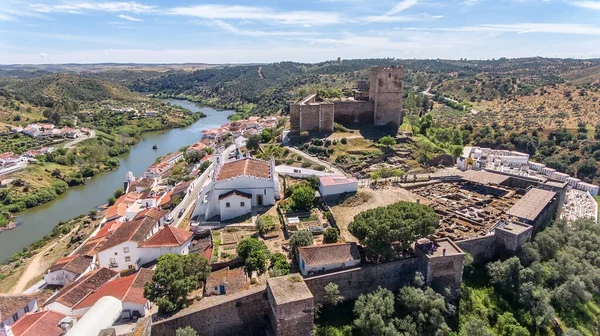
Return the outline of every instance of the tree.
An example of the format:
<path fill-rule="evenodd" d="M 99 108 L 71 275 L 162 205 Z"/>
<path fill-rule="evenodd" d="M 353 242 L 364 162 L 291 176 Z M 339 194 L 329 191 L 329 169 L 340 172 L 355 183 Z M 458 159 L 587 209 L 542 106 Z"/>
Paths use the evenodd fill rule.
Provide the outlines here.
<path fill-rule="evenodd" d="M 264 242 L 259 240 L 255 238 L 246 238 L 241 241 L 236 250 L 237 254 L 245 260 L 245 265 L 250 272 L 255 270 L 262 273 L 266 270 L 266 263 L 269 258 L 269 251 L 267 247 Z"/>
<path fill-rule="evenodd" d="M 459 335 L 462 336 L 495 336 L 487 327 L 483 321 L 478 318 L 470 318 L 465 324 L 461 330 Z"/>
<path fill-rule="evenodd" d="M 187 326 L 184 328 L 180 328 L 176 330 L 176 336 L 198 336 L 198 334 L 191 326 Z"/>
<path fill-rule="evenodd" d="M 300 230 L 292 234 L 289 241 L 290 249 L 293 258 L 295 258 L 297 254 L 299 247 L 311 246 L 313 243 L 313 237 L 311 232 L 304 230 Z"/>
<path fill-rule="evenodd" d="M 405 202 L 401 201 L 388 206 L 372 209 L 359 213 L 349 225 L 349 230 L 352 235 L 358 238 L 361 244 L 365 245 L 368 255 L 376 261 L 382 261 L 391 259 L 399 252 L 408 247 L 415 239 L 432 234 L 439 225 L 439 218 L 432 208 L 421 204 Z"/>
<path fill-rule="evenodd" d="M 206 154 L 202 151 L 198 151 L 194 150 L 186 153 L 186 158 L 185 158 L 187 163 L 192 164 L 200 162 L 200 161 L 205 155 Z"/>
<path fill-rule="evenodd" d="M 251 136 L 250 136 L 246 143 L 246 147 L 247 149 L 252 151 L 256 151 L 259 149 L 261 140 L 261 136 L 256 134 Z"/>
<path fill-rule="evenodd" d="M 397 320 L 394 316 L 395 310 L 394 295 L 390 290 L 379 287 L 375 292 L 367 294 L 360 295 L 355 304 L 354 309 L 354 313 L 357 317 L 352 324 L 360 331 L 362 335 L 400 335 L 395 323 Z"/>
<path fill-rule="evenodd" d="M 444 315 L 447 311 L 446 303 L 444 298 L 441 294 L 437 293 L 430 287 L 423 289 L 410 286 L 406 286 L 401 288 L 396 298 L 399 307 L 410 316 L 417 326 L 418 335 L 434 335 L 440 329 L 445 330 L 449 328 L 446 324 Z"/>
<path fill-rule="evenodd" d="M 335 243 L 338 241 L 339 234 L 337 229 L 332 227 L 330 227 L 326 229 L 324 233 L 323 240 L 324 244 L 328 244 Z"/>
<path fill-rule="evenodd" d="M 199 287 L 200 281 L 204 281 L 210 273 L 210 267 L 208 261 L 197 254 L 179 255 L 171 254 L 167 254 L 162 256 L 158 259 L 158 263 L 152 277 L 152 281 L 145 284 L 144 291 L 144 296 L 158 305 L 159 313 L 171 313 L 183 308 L 187 305 L 187 297 L 189 293 Z"/>
<path fill-rule="evenodd" d="M 325 303 L 330 305 L 335 306 L 339 303 L 343 302 L 345 298 L 341 295 L 340 294 L 339 287 L 337 284 L 330 282 L 324 288 L 325 293 L 323 298 Z"/>
<path fill-rule="evenodd" d="M 119 188 L 115 190 L 113 196 L 116 198 L 118 198 L 124 194 L 124 190 L 123 188 Z"/>
<path fill-rule="evenodd" d="M 577 173 L 578 177 L 589 177 L 595 175 L 597 171 L 597 166 L 595 161 L 591 158 L 589 158 L 580 163 L 577 167 Z"/>
<path fill-rule="evenodd" d="M 292 203 L 293 208 L 296 210 L 306 210 L 304 211 L 310 210 L 313 206 L 315 198 L 315 191 L 311 187 L 307 185 L 303 185 L 294 189 L 290 198 Z"/>
<path fill-rule="evenodd" d="M 396 143 L 396 141 L 394 137 L 387 135 L 389 136 L 384 136 L 378 140 L 379 144 L 389 147 L 394 146 Z"/>
<path fill-rule="evenodd" d="M 525 336 L 529 335 L 529 331 L 525 327 L 521 326 L 518 322 L 514 317 L 512 313 L 508 312 L 504 312 L 503 314 L 498 317 L 495 327 L 497 334 L 501 336 Z"/>
<path fill-rule="evenodd" d="M 270 264 L 269 268 L 271 269 L 271 275 L 272 277 L 284 275 L 288 274 L 290 270 L 290 265 L 287 260 L 287 259 L 284 254 L 278 253 L 274 253 L 276 254 L 271 254 L 270 259 Z"/>
<path fill-rule="evenodd" d="M 261 132 L 260 136 L 261 140 L 263 143 L 267 143 L 273 140 L 274 136 L 273 131 L 271 128 L 266 128 Z"/>

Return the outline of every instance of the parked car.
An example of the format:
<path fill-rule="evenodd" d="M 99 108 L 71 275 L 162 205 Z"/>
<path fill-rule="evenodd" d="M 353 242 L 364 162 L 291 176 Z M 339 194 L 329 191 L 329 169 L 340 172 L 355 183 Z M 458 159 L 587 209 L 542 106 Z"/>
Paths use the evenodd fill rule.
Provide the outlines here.
<path fill-rule="evenodd" d="M 170 224 L 174 222 L 174 218 L 171 216 L 167 217 L 167 218 L 165 222 L 168 224 Z"/>
<path fill-rule="evenodd" d="M 178 218 L 181 218 L 183 215 L 185 211 L 185 209 L 181 209 L 178 215 Z"/>

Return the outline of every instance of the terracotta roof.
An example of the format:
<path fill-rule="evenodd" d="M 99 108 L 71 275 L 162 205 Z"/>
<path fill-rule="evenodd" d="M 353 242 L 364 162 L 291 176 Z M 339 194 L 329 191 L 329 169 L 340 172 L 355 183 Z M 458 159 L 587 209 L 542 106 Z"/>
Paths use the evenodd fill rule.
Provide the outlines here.
<path fill-rule="evenodd" d="M 204 150 L 207 146 L 204 144 L 200 142 L 197 142 L 188 147 L 187 151 L 191 151 L 192 150 L 196 151 L 200 151 Z"/>
<path fill-rule="evenodd" d="M 193 234 L 191 231 L 187 231 L 167 225 L 157 233 L 149 239 L 141 244 L 140 247 L 148 248 L 155 247 L 173 247 L 182 246 L 187 240 L 193 236 Z"/>
<path fill-rule="evenodd" d="M 171 197 L 173 193 L 173 190 L 170 190 L 169 192 L 164 195 L 161 199 L 159 204 L 158 205 L 159 207 L 163 206 L 167 204 L 171 201 Z"/>
<path fill-rule="evenodd" d="M 6 294 L 2 294 L 0 297 L 0 321 L 2 321 L 8 317 L 10 317 L 17 312 L 22 308 L 27 305 L 28 302 L 36 298 L 34 295 L 20 295 Z"/>
<path fill-rule="evenodd" d="M 105 296 L 111 296 L 116 298 L 121 301 L 140 304 L 144 304 L 148 301 L 143 297 L 143 290 L 145 283 L 151 280 L 153 270 L 141 268 L 140 271 L 134 274 L 105 283 L 103 286 L 89 295 L 75 306 L 74 309 L 79 309 L 93 306 L 98 300 Z"/>
<path fill-rule="evenodd" d="M 14 336 L 59 336 L 63 334 L 63 332 L 58 323 L 67 315 L 53 311 L 43 311 L 45 312 L 29 313 L 27 314 L 17 321 L 11 328 Z"/>
<path fill-rule="evenodd" d="M 77 275 L 83 274 L 90 265 L 92 261 L 92 258 L 81 255 L 75 255 L 63 258 L 58 260 L 54 265 L 50 267 L 49 272 L 53 272 L 59 270 L 63 270 L 68 271 Z"/>
<path fill-rule="evenodd" d="M 82 246 L 77 252 L 78 254 L 86 256 L 95 256 L 102 248 L 106 242 L 108 238 L 105 236 L 104 237 L 100 237 L 91 239 Z"/>
<path fill-rule="evenodd" d="M 221 200 L 229 197 L 235 195 L 247 198 L 248 199 L 252 199 L 252 194 L 247 193 L 236 190 L 232 190 L 228 192 L 220 195 L 219 198 L 219 200 Z"/>
<path fill-rule="evenodd" d="M 104 267 L 87 274 L 63 288 L 59 293 L 59 294 L 50 299 L 45 305 L 55 302 L 59 303 L 71 308 L 73 307 L 83 299 L 119 274 L 117 272 Z"/>
<path fill-rule="evenodd" d="M 137 188 L 146 189 L 150 188 L 154 184 L 154 180 L 152 179 L 144 178 L 143 178 L 133 181 L 130 186 L 130 190 L 134 191 L 136 187 Z"/>
<path fill-rule="evenodd" d="M 226 163 L 219 169 L 217 180 L 221 181 L 241 176 L 246 176 L 265 179 L 269 179 L 271 176 L 270 168 L 271 166 L 269 162 L 261 160 L 249 158 L 248 158 Z"/>
<path fill-rule="evenodd" d="M 356 243 L 336 243 L 334 244 L 328 244 L 313 246 L 302 247 L 298 249 L 300 255 L 304 260 L 305 264 L 310 266 L 323 265 L 337 263 L 342 263 L 348 261 L 357 260 L 361 258 Z"/>
<path fill-rule="evenodd" d="M 186 192 L 189 187 L 192 183 L 193 181 L 190 180 L 190 181 L 183 182 L 178 184 L 172 189 L 174 194 L 177 194 Z"/>
<path fill-rule="evenodd" d="M 225 285 L 226 294 L 231 294 L 245 290 L 249 288 L 248 279 L 246 274 L 243 268 L 230 269 L 228 267 L 211 273 L 207 279 L 205 288 L 212 290 L 213 288 L 221 285 Z"/>
<path fill-rule="evenodd" d="M 113 233 L 122 223 L 120 220 L 116 219 L 113 220 L 105 223 L 102 228 L 98 231 L 94 237 L 94 238 L 98 238 L 107 236 Z"/>
<path fill-rule="evenodd" d="M 340 185 L 354 183 L 358 183 L 357 179 L 352 177 L 338 176 L 323 176 L 319 178 L 321 184 L 324 186 Z"/>
<path fill-rule="evenodd" d="M 157 221 L 164 217 L 168 215 L 169 212 L 165 210 L 161 210 L 153 208 L 152 208 L 141 211 L 133 218 L 135 219 L 139 219 L 145 217 L 151 218 L 157 220 Z"/>
<path fill-rule="evenodd" d="M 125 222 L 109 237 L 102 247 L 100 251 L 106 250 L 127 241 L 133 241 L 141 244 L 157 222 L 156 218 L 146 217 L 139 218 L 136 216 L 134 220 Z"/>
<path fill-rule="evenodd" d="M 134 192 L 130 192 L 125 194 L 118 198 L 116 202 L 111 206 L 107 209 L 106 218 L 122 217 L 125 216 L 127 208 L 134 203 L 140 198 L 141 194 Z"/>

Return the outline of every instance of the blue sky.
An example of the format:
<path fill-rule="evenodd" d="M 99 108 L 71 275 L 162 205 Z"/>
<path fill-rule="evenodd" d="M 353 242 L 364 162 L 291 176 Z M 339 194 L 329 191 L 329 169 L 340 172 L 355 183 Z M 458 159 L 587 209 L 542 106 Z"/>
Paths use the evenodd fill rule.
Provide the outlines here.
<path fill-rule="evenodd" d="M 157 63 L 229 63 L 291 61 L 315 62 L 338 58 L 368 58 L 372 57 L 474 59 L 533 56 L 587 58 L 600 57 L 600 0 L 307 0 L 301 1 L 279 0 L 232 1 L 150 0 L 123 1 L 77 0 L 0 0 L 0 63 L 89 63 L 112 62 Z"/>

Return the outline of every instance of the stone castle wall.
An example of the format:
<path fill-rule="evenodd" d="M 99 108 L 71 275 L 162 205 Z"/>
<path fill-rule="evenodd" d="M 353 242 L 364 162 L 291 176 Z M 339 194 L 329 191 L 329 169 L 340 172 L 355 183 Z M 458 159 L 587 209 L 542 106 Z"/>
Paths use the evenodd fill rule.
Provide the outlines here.
<path fill-rule="evenodd" d="M 335 116 L 334 114 L 335 122 L 343 124 L 360 123 L 372 123 L 374 119 L 374 105 L 372 101 L 335 101 L 334 106 Z"/>
<path fill-rule="evenodd" d="M 366 264 L 358 268 L 351 269 L 334 273 L 317 276 L 304 279 L 311 292 L 312 292 L 316 303 L 322 303 L 324 295 L 324 288 L 329 282 L 339 285 L 340 294 L 347 299 L 356 299 L 362 294 L 369 293 L 376 290 L 379 286 L 390 289 L 395 292 L 405 285 L 410 283 L 416 273 L 419 269 L 419 258 L 415 257 L 407 259 L 375 265 Z"/>
<path fill-rule="evenodd" d="M 152 327 L 152 336 L 175 336 L 175 330 L 189 325 L 202 335 L 213 336 L 244 335 L 248 336 L 257 335 L 264 335 L 264 331 L 268 324 L 269 305 L 265 285 L 248 291 L 227 296 L 217 297 L 212 301 L 203 302 L 197 307 L 192 306 L 188 309 L 181 311 L 172 317 L 154 323 Z"/>
<path fill-rule="evenodd" d="M 494 259 L 496 254 L 496 237 L 493 235 L 489 235 L 489 236 L 467 239 L 455 242 L 455 244 L 461 248 L 465 252 L 467 252 L 472 255 L 476 263 L 480 263 L 488 261 Z"/>
<path fill-rule="evenodd" d="M 402 99 L 404 72 L 404 68 L 400 66 L 392 66 L 390 67 L 372 67 L 370 79 L 370 99 L 374 101 L 374 124 L 384 126 L 390 123 L 399 126 L 402 122 L 403 118 Z"/>

